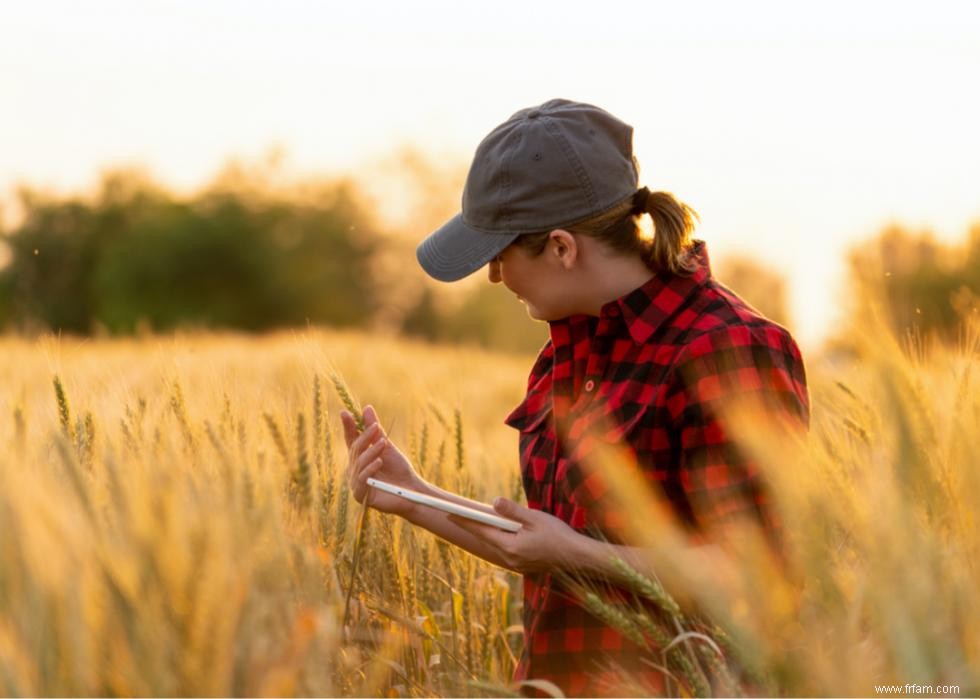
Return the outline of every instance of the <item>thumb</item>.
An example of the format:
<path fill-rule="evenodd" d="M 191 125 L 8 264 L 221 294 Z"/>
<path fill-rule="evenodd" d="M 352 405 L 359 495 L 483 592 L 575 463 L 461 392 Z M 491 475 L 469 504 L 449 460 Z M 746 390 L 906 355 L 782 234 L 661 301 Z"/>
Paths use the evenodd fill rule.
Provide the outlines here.
<path fill-rule="evenodd" d="M 530 523 L 532 518 L 530 515 L 531 510 L 521 506 L 509 499 L 504 497 L 496 497 L 493 502 L 493 508 L 500 516 L 524 523 Z"/>

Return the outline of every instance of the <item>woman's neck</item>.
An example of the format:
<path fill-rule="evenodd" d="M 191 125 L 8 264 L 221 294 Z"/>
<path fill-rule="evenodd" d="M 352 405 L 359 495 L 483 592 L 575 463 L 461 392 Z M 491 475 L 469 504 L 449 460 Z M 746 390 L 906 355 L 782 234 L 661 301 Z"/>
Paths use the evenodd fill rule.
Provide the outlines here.
<path fill-rule="evenodd" d="M 608 256 L 596 257 L 592 264 L 582 269 L 581 288 L 583 292 L 581 299 L 582 312 L 590 315 L 599 316 L 603 306 L 626 295 L 649 281 L 655 274 L 639 256 Z"/>

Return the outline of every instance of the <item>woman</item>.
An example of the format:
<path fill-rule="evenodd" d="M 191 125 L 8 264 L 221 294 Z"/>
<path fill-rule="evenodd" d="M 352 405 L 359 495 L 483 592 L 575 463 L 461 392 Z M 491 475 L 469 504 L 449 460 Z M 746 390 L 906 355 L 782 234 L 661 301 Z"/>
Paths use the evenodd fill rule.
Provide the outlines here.
<path fill-rule="evenodd" d="M 637 551 L 621 544 L 617 513 L 603 508 L 605 485 L 584 464 L 604 440 L 628 445 L 645 477 L 659 485 L 676 514 L 695 537 L 718 531 L 746 516 L 759 522 L 778 545 L 779 523 L 770 510 L 758 470 L 733 446 L 717 412 L 718 401 L 743 393 L 763 398 L 767 406 L 805 428 L 810 416 L 803 359 L 791 335 L 712 279 L 705 242 L 692 239 L 694 211 L 667 193 L 638 189 L 638 164 L 632 152 L 632 127 L 594 105 L 556 99 L 516 113 L 479 143 L 462 196 L 462 212 L 419 244 L 417 258 L 428 274 L 442 281 L 456 281 L 487 265 L 490 282 L 503 283 L 525 303 L 530 317 L 549 323 L 550 336 L 531 370 L 525 399 L 505 420 L 519 431 L 520 464 L 528 508 L 498 497 L 492 509 L 425 483 L 402 453 L 384 437 L 373 409 L 364 410 L 368 428 L 359 436 L 349 413 L 342 414 L 349 451 L 349 475 L 354 496 L 360 502 L 367 494 L 366 478 L 375 477 L 520 521 L 523 529 L 514 535 L 375 491 L 368 500 L 373 507 L 402 517 L 487 560 L 524 574 L 525 648 L 514 679 L 549 679 L 569 695 L 617 693 L 610 667 L 624 668 L 644 677 L 651 691 L 663 691 L 662 676 L 638 662 L 639 648 L 581 607 L 555 580 L 558 573 L 569 569 L 617 580 L 609 560 L 612 553 L 628 558 Z M 650 214 L 654 229 L 653 239 L 643 236 L 637 219 Z"/>

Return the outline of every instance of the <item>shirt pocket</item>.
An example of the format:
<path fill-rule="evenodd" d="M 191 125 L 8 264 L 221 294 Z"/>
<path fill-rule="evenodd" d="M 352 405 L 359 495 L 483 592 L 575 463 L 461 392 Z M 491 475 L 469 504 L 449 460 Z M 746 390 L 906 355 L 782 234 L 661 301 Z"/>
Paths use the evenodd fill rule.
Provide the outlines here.
<path fill-rule="evenodd" d="M 554 486 L 556 447 L 553 425 L 551 420 L 552 412 L 550 405 L 544 405 L 536 410 L 527 412 L 511 423 L 519 432 L 520 472 L 528 507 L 551 512 L 551 493 Z"/>
<path fill-rule="evenodd" d="M 556 475 L 558 491 L 571 509 L 569 523 L 578 530 L 596 527 L 610 539 L 618 539 L 619 520 L 626 514 L 616 507 L 611 497 L 614 485 L 609 470 L 613 465 L 604 462 L 603 454 L 614 455 L 618 450 L 627 457 L 627 468 L 635 468 L 638 448 L 645 438 L 645 421 L 653 415 L 650 401 L 639 402 L 626 395 L 612 407 L 606 404 L 579 418 L 570 425 L 567 439 L 566 458 L 562 459 Z"/>

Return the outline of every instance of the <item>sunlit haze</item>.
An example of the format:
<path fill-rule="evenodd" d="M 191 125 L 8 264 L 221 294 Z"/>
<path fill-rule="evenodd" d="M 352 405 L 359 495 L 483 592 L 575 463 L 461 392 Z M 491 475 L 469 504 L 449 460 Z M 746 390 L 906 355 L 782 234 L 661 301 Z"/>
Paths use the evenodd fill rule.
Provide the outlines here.
<path fill-rule="evenodd" d="M 697 209 L 713 260 L 737 251 L 779 269 L 790 285 L 794 329 L 804 347 L 817 344 L 834 322 L 843 283 L 842 259 L 848 245 L 893 222 L 959 240 L 980 214 L 980 5 L 969 3 L 814 3 L 498 2 L 489 3 L 4 2 L 0 17 L 0 188 L 8 200 L 18 181 L 66 192 L 90 187 L 106 165 L 143 164 L 163 183 L 182 191 L 204 184 L 230 156 L 254 158 L 276 144 L 286 151 L 290 167 L 301 173 L 334 173 L 365 167 L 406 142 L 441 159 L 468 162 L 481 137 L 516 110 L 557 97 L 593 102 L 633 125 L 643 185 L 672 192 Z"/>

